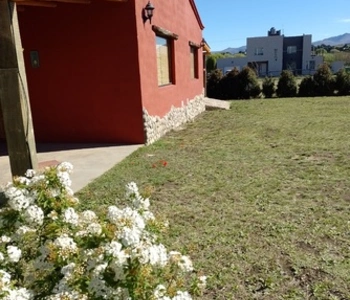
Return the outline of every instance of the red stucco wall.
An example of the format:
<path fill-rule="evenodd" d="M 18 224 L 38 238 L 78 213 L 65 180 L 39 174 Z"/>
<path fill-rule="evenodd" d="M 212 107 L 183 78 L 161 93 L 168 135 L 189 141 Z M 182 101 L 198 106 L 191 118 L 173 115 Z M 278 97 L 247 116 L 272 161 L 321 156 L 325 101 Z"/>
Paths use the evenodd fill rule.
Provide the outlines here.
<path fill-rule="evenodd" d="M 140 76 L 138 64 L 138 49 L 135 18 L 135 9 L 133 1 L 124 2 L 102 1 L 85 5 L 58 3 L 57 8 L 25 7 L 24 11 L 19 13 L 19 20 L 25 59 L 35 134 L 38 141 L 72 142 L 101 142 L 144 143 L 140 83 Z M 29 59 L 31 50 L 38 50 L 40 59 L 40 68 L 32 68 Z"/>
<path fill-rule="evenodd" d="M 158 87 L 157 78 L 155 35 L 148 21 L 144 24 L 141 17 L 137 18 L 138 39 L 141 49 L 139 53 L 142 94 L 142 101 L 143 105 L 151 115 L 163 116 L 170 110 L 171 106 L 180 107 L 183 100 L 192 99 L 203 92 L 203 66 L 202 49 L 198 49 L 198 67 L 199 79 L 191 79 L 190 72 L 190 57 L 189 40 L 201 45 L 202 37 L 202 31 L 189 0 L 172 0 L 168 1 L 160 0 L 151 0 L 155 8 L 152 24 L 168 30 L 178 35 L 180 37 L 174 42 L 175 46 L 174 52 L 175 56 L 175 80 L 176 84 L 160 87 Z M 149 0 L 136 0 L 136 11 L 139 11 L 140 17 L 142 10 L 146 5 Z"/>

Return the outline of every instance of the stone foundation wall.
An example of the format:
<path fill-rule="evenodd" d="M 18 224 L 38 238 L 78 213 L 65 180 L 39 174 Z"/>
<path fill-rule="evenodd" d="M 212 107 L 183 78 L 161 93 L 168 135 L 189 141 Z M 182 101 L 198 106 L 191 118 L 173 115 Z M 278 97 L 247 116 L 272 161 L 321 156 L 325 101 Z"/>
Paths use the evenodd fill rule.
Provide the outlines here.
<path fill-rule="evenodd" d="M 177 107 L 172 106 L 170 111 L 162 119 L 158 116 L 150 116 L 145 108 L 143 110 L 143 115 L 145 135 L 145 144 L 147 145 L 151 144 L 157 140 L 168 132 L 176 128 L 185 123 L 193 120 L 196 116 L 205 111 L 204 95 L 200 95 L 191 100 L 187 100 L 186 103 L 182 102 L 182 106 L 177 108 Z"/>

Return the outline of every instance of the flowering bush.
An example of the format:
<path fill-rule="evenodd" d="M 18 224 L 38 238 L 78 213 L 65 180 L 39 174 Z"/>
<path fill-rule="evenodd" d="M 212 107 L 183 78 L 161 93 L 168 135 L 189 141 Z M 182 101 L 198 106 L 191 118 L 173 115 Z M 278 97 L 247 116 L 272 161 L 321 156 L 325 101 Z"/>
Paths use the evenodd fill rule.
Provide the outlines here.
<path fill-rule="evenodd" d="M 205 286 L 206 276 L 196 276 L 190 259 L 176 251 L 168 251 L 158 240 L 157 235 L 165 229 L 166 225 L 158 221 L 149 209 L 150 201 L 141 196 L 135 183 L 129 183 L 126 187 L 126 197 L 131 203 L 130 207 L 120 208 L 111 205 L 102 217 L 89 210 L 80 212 L 75 209 L 79 202 L 70 187 L 71 183 L 69 174 L 72 170 L 72 164 L 62 163 L 56 167 L 48 169 L 43 173 L 38 175 L 32 170 L 28 170 L 24 177 L 17 177 L 5 187 L 4 192 L 8 202 L 0 211 L 0 299 L 7 299 L 121 299 L 134 299 L 175 300 L 190 299 L 201 294 Z"/>

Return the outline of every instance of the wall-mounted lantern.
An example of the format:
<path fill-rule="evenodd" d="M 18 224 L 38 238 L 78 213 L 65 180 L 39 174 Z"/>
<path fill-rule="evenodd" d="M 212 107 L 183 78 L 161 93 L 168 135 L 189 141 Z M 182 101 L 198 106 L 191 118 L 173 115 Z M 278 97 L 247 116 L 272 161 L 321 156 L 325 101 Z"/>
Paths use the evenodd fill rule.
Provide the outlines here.
<path fill-rule="evenodd" d="M 151 20 L 153 16 L 153 11 L 155 8 L 151 2 L 149 1 L 145 7 L 144 10 L 144 21 L 145 23 L 148 19 L 150 22 L 151 24 Z"/>

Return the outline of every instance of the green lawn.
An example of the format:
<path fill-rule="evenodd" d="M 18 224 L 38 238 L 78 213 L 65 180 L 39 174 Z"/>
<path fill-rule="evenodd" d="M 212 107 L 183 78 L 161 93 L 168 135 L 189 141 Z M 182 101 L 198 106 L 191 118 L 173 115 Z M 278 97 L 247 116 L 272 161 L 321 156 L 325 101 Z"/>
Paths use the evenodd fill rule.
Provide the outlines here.
<path fill-rule="evenodd" d="M 144 193 L 151 196 L 153 210 L 170 221 L 169 235 L 162 241 L 171 249 L 181 250 L 192 257 L 199 272 L 208 275 L 208 289 L 203 299 L 350 299 L 350 97 L 304 98 L 240 101 L 232 102 L 232 110 L 205 112 L 183 130 L 172 132 L 151 146 L 141 148 L 78 194 L 85 208 L 101 208 L 123 197 L 126 182 L 135 181 Z"/>

